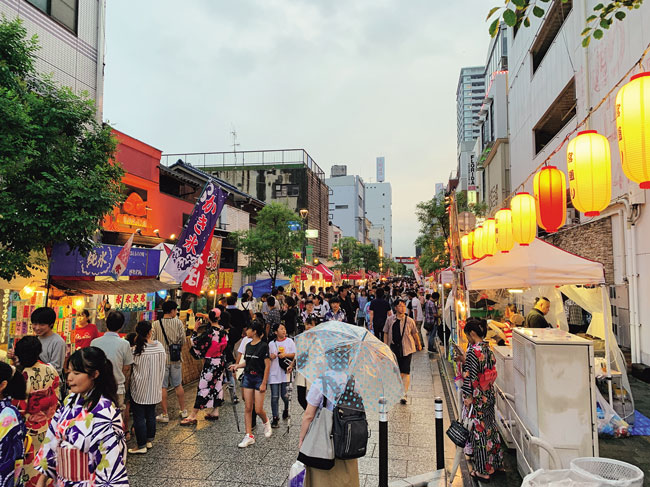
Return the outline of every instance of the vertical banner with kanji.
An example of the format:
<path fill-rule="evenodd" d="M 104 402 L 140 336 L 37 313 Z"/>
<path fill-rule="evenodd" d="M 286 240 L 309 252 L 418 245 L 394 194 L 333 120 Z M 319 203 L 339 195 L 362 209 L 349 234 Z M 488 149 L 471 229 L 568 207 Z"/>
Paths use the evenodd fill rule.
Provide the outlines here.
<path fill-rule="evenodd" d="M 211 243 L 214 238 L 211 234 L 198 260 L 185 279 L 182 284 L 183 291 L 198 295 L 202 289 L 210 252 L 211 248 Z"/>
<path fill-rule="evenodd" d="M 191 216 L 178 241 L 172 250 L 164 269 L 168 273 L 179 282 L 183 282 L 200 258 L 208 240 L 213 232 L 226 200 L 227 194 L 211 180 L 206 186 L 197 203 Z"/>
<path fill-rule="evenodd" d="M 219 266 L 221 257 L 222 243 L 222 238 L 218 237 L 213 237 L 210 247 L 210 250 L 207 263 L 206 270 L 204 277 L 202 291 L 217 290 Z"/>
<path fill-rule="evenodd" d="M 232 287 L 234 274 L 234 269 L 220 269 L 218 275 L 218 282 L 217 293 L 221 294 L 228 293 L 232 291 Z"/>

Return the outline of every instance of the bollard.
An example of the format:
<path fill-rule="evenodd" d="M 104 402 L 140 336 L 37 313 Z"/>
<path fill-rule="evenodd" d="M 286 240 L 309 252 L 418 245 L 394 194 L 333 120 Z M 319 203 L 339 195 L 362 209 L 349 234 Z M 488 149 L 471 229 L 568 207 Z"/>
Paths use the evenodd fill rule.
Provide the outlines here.
<path fill-rule="evenodd" d="M 437 469 L 439 470 L 444 468 L 444 443 L 443 420 L 443 403 L 441 397 L 435 397 L 435 424 L 436 446 L 436 453 Z"/>
<path fill-rule="evenodd" d="M 388 420 L 386 404 L 384 397 L 381 397 L 379 401 L 380 405 L 379 424 L 379 487 L 388 487 Z"/>

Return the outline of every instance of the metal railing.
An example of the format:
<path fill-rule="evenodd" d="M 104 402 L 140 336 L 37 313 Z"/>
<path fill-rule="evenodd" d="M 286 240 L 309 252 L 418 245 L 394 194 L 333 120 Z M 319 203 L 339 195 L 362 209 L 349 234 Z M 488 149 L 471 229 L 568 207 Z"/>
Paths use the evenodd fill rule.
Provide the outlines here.
<path fill-rule="evenodd" d="M 192 153 L 163 154 L 160 163 L 168 168 L 180 159 L 184 162 L 202 170 L 218 168 L 239 168 L 261 166 L 277 166 L 301 164 L 311 170 L 321 181 L 325 176 L 324 172 L 304 149 L 286 149 L 282 150 L 249 151 Z"/>

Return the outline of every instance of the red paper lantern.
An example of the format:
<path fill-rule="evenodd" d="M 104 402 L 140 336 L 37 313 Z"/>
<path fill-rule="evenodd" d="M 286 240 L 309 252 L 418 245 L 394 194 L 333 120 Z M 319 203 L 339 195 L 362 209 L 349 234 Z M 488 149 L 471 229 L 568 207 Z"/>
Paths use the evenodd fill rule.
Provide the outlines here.
<path fill-rule="evenodd" d="M 566 200 L 566 179 L 563 172 L 553 166 L 543 167 L 535 176 L 533 184 L 536 203 L 536 217 L 538 225 L 550 233 L 555 232 L 564 225 L 566 218 L 567 201 Z"/>

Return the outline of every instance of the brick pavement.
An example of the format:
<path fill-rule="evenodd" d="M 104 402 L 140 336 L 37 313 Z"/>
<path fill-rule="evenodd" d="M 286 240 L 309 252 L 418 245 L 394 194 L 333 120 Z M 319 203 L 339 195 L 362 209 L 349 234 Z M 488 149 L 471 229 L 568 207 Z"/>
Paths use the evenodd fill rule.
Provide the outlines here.
<path fill-rule="evenodd" d="M 289 469 L 297 457 L 299 426 L 302 409 L 294 398 L 291 404 L 292 424 L 288 431 L 284 421 L 268 440 L 263 435 L 261 425 L 257 426 L 256 437 L 257 443 L 245 449 L 238 449 L 237 445 L 243 437 L 243 402 L 236 406 L 242 426 L 242 433 L 237 433 L 232 407 L 228 399 L 221 409 L 219 421 L 211 422 L 200 419 L 198 425 L 190 427 L 180 427 L 178 417 L 178 406 L 174 395 L 170 393 L 170 423 L 166 425 L 159 424 L 153 448 L 145 455 L 128 455 L 127 468 L 131 487 L 223 487 L 283 486 L 287 480 Z M 411 389 L 407 405 L 396 404 L 389 413 L 389 480 L 400 479 L 435 470 L 434 400 L 436 396 L 444 397 L 441 380 L 436 362 L 430 360 L 426 352 L 419 352 L 414 356 Z M 369 415 L 371 434 L 368 454 L 359 460 L 360 486 L 378 486 L 378 423 L 376 415 Z M 454 446 L 445 436 L 445 461 L 448 470 L 453 462 Z M 196 387 L 196 382 L 185 387 L 188 404 L 193 404 Z M 453 483 L 454 487 L 463 486 L 459 472 Z M 445 406 L 444 426 L 449 427 L 449 416 Z M 270 413 L 270 391 L 266 399 L 266 410 Z"/>

